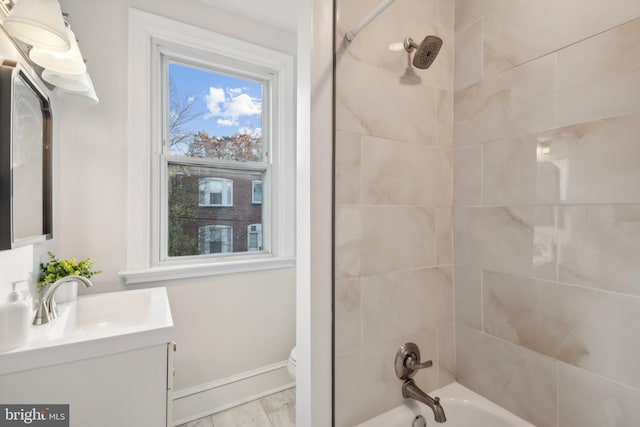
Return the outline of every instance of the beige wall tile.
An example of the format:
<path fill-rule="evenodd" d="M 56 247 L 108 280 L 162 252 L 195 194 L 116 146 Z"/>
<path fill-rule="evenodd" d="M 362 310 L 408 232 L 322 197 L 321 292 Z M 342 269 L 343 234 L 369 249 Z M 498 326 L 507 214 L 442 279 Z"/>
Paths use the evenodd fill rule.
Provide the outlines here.
<path fill-rule="evenodd" d="M 472 24 L 456 32 L 455 43 L 454 87 L 456 91 L 483 80 L 483 23 L 481 19 Z"/>
<path fill-rule="evenodd" d="M 479 267 L 465 268 L 455 264 L 454 273 L 455 307 L 455 319 L 457 323 L 480 331 L 482 327 L 482 269 Z"/>
<path fill-rule="evenodd" d="M 475 84 L 456 92 L 454 104 L 454 144 L 462 145 L 479 143 L 502 138 L 524 135 L 551 128 L 555 125 L 555 76 L 555 57 L 550 55 L 528 63 L 494 77 Z"/>
<path fill-rule="evenodd" d="M 435 237 L 433 208 L 368 206 L 337 206 L 336 211 L 336 278 L 383 273 L 407 269 L 435 266 Z"/>
<path fill-rule="evenodd" d="M 558 236 L 559 280 L 562 282 L 632 294 L 640 295 L 640 205 L 614 205 L 612 206 L 571 206 L 560 208 Z"/>
<path fill-rule="evenodd" d="M 405 271 L 364 277 L 362 281 L 363 295 L 363 312 L 364 342 L 366 346 L 382 342 L 393 342 L 396 337 L 417 334 L 421 331 L 433 329 L 439 326 L 451 322 L 453 318 L 453 289 L 451 267 L 443 267 Z"/>
<path fill-rule="evenodd" d="M 453 218 L 452 209 L 449 207 L 435 207 L 435 221 L 436 255 L 436 264 L 440 266 L 453 264 Z"/>
<path fill-rule="evenodd" d="M 559 367 L 559 427 L 603 427 L 607 426 L 626 427 L 636 427 L 640 418 L 640 390 L 630 388 L 607 380 L 571 366 L 561 363 Z"/>
<path fill-rule="evenodd" d="M 633 362 L 640 357 L 637 330 L 640 296 L 640 194 L 636 183 L 640 182 L 640 84 L 640 2 L 629 0 L 543 1 L 456 0 L 457 64 L 465 67 L 456 70 L 454 113 L 454 234 L 457 379 L 539 426 L 556 426 L 554 365 L 565 371 L 560 380 L 560 427 L 631 425 L 639 416 L 633 412 L 640 372 Z M 472 32 L 482 38 L 484 69 L 478 73 L 478 41 Z M 530 378 L 532 359 L 546 367 Z M 551 393 L 536 391 L 538 378 L 546 381 Z M 529 399 L 546 393 L 549 400 L 545 405 Z M 579 408 L 592 400 L 600 403 L 583 411 Z M 592 375 L 556 361 L 565 362 L 599 375 Z"/>
<path fill-rule="evenodd" d="M 365 204 L 404 205 L 432 206 L 441 205 L 452 205 L 452 162 L 450 149 L 437 147 L 426 146 L 421 144 L 407 143 L 372 137 L 363 137 L 362 174 L 363 193 L 362 198 Z"/>
<path fill-rule="evenodd" d="M 535 2 L 524 0 L 514 0 L 507 6 L 495 9 L 490 13 L 484 15 L 485 27 L 485 75 L 491 76 L 531 60 L 545 55 L 626 22 L 630 19 L 640 16 L 640 7 L 635 0 L 617 0 L 610 3 L 594 0 L 581 1 L 573 0 L 560 3 L 555 0 L 539 0 Z"/>
<path fill-rule="evenodd" d="M 562 128 L 527 136 L 483 144 L 482 150 L 483 160 L 483 202 L 487 205 L 516 205 L 556 203 L 636 203 L 640 201 L 640 194 L 635 183 L 640 182 L 640 143 L 640 114 L 636 113 Z M 464 170 L 457 173 L 465 177 L 469 174 Z"/>
<path fill-rule="evenodd" d="M 435 143 L 440 146 L 452 147 L 453 143 L 453 92 L 444 90 L 436 90 L 436 111 L 437 115 L 436 130 L 436 138 Z"/>
<path fill-rule="evenodd" d="M 538 339 L 540 315 L 537 282 L 533 279 L 487 271 L 483 275 L 482 301 L 483 307 L 483 332 L 529 348 L 535 351 L 539 351 Z"/>
<path fill-rule="evenodd" d="M 334 284 L 335 290 L 335 299 L 334 303 L 335 307 L 335 324 L 340 326 L 335 328 L 335 354 L 341 354 L 361 348 L 362 344 L 362 325 L 361 282 L 360 278 L 337 279 Z"/>
<path fill-rule="evenodd" d="M 455 323 L 452 319 L 451 321 L 437 328 L 438 353 L 437 356 L 438 380 L 438 387 L 442 387 L 455 381 L 456 376 L 455 365 Z"/>
<path fill-rule="evenodd" d="M 361 199 L 361 136 L 357 134 L 343 131 L 336 131 L 336 137 L 335 148 L 336 152 L 335 159 L 335 202 L 338 204 L 355 204 L 360 203 Z"/>
<path fill-rule="evenodd" d="M 395 376 L 392 364 L 395 350 L 393 345 L 387 344 L 382 344 L 335 356 L 335 406 L 334 410 L 336 427 L 351 427 L 366 420 L 401 404 L 403 399 L 399 391 L 399 381 Z"/>
<path fill-rule="evenodd" d="M 435 139 L 436 105 L 436 89 L 425 85 L 406 86 L 399 83 L 399 77 L 379 68 L 352 59 L 345 55 L 336 62 L 336 129 L 351 132 L 403 141 L 433 144 Z"/>
<path fill-rule="evenodd" d="M 640 114 L 636 113 L 567 127 L 544 133 L 537 137 L 539 149 L 538 162 L 538 199 L 540 203 L 640 203 L 640 191 L 635 183 L 640 182 L 640 143 Z"/>
<path fill-rule="evenodd" d="M 467 268 L 477 267 L 493 271 L 531 276 L 533 272 L 534 246 L 534 235 L 533 210 L 527 209 L 516 210 L 504 207 L 489 207 L 485 208 L 454 208 L 454 262 L 456 266 Z"/>
<path fill-rule="evenodd" d="M 640 388 L 640 367 L 637 362 L 640 358 L 640 333 L 636 327 L 640 322 L 640 298 L 620 294 L 567 286 L 546 282 L 539 282 L 540 329 L 540 334 L 545 338 L 539 342 L 557 359 L 634 387 Z"/>
<path fill-rule="evenodd" d="M 454 166 L 453 170 L 454 202 L 455 206 L 480 206 L 482 202 L 482 145 L 473 145 L 469 146 L 458 146 L 453 148 Z"/>
<path fill-rule="evenodd" d="M 558 52 L 558 99 L 558 124 L 563 125 L 577 123 L 632 112 L 640 111 L 640 27 L 640 18 L 618 27 L 617 27 Z M 640 11 L 630 16 L 640 16 Z M 604 7 L 611 7 L 604 2 Z"/>
<path fill-rule="evenodd" d="M 639 336 L 637 329 L 631 326 L 640 323 L 640 298 L 524 278 L 496 273 L 485 272 L 483 283 L 484 331 L 489 334 L 634 387 L 640 386 L 640 369 L 636 362 L 640 356 Z"/>
<path fill-rule="evenodd" d="M 515 205 L 532 205 L 536 203 L 537 175 L 537 162 L 535 137 L 522 137 L 483 144 L 482 171 L 483 171 L 482 186 L 483 204 L 492 206 Z"/>
<path fill-rule="evenodd" d="M 494 338 L 463 326 L 458 326 L 456 331 L 457 369 L 457 379 L 461 383 L 539 427 L 556 427 L 557 382 L 555 361 L 523 348 Z"/>
<path fill-rule="evenodd" d="M 512 0 L 455 0 L 455 30 L 457 31 L 471 24 L 486 15 L 490 15 L 495 11 L 508 6 L 514 1 Z"/>

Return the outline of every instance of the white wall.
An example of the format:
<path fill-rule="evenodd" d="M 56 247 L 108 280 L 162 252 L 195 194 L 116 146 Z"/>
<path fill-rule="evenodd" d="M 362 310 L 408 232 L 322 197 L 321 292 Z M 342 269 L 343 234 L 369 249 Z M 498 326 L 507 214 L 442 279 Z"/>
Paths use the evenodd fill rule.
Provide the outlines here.
<path fill-rule="evenodd" d="M 34 293 L 39 271 L 39 263 L 42 256 L 46 256 L 46 252 L 52 247 L 52 241 L 28 246 L 13 250 L 0 251 L 0 302 L 5 300 L 7 295 L 11 289 L 11 282 L 26 280 L 30 290 Z M 21 56 L 4 33 L 0 29 L 0 62 L 4 59 L 8 59 L 21 61 Z M 20 290 L 25 290 L 24 284 L 20 284 L 17 289 Z M 54 153 L 54 163 L 58 160 Z"/>
<path fill-rule="evenodd" d="M 296 35 L 230 14 L 197 1 L 123 0 L 105 2 L 96 0 L 61 0 L 62 9 L 71 15 L 69 20 L 79 41 L 100 100 L 99 105 L 88 107 L 56 102 L 54 106 L 54 227 L 55 237 L 51 246 L 59 257 L 95 257 L 103 274 L 95 277 L 93 292 L 124 290 L 117 272 L 124 270 L 126 257 L 127 71 L 127 14 L 130 7 L 165 16 L 276 50 L 296 55 Z M 148 284 L 152 286 L 167 286 L 174 319 L 178 351 L 176 355 L 176 391 L 189 393 L 207 388 L 230 376 L 285 361 L 295 341 L 295 274 L 293 269 L 277 270 Z M 16 251 L 0 252 L 0 293 L 8 292 L 7 283 L 32 274 L 46 249 L 29 247 Z M 199 405 L 186 405 L 182 412 L 177 411 L 176 418 L 184 420 L 210 409 Z M 288 384 L 287 375 L 282 375 L 262 388 Z M 249 393 L 261 391 L 253 388 Z"/>

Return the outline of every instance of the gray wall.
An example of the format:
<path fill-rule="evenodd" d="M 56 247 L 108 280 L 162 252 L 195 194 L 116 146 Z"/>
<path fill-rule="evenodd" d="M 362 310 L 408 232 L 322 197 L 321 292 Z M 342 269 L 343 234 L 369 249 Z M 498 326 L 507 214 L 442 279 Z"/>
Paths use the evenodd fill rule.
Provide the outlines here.
<path fill-rule="evenodd" d="M 379 2 L 340 0 L 337 4 L 336 138 L 335 345 L 335 414 L 337 427 L 352 426 L 402 403 L 401 382 L 394 376 L 393 363 L 396 350 L 401 344 L 411 341 L 418 343 L 424 360 L 433 359 L 435 367 L 416 374 L 417 381 L 427 392 L 454 380 L 451 204 L 452 200 L 453 3 L 448 0 L 405 0 L 396 2 L 358 35 L 349 46 L 341 45 L 345 33 L 373 9 Z M 415 85 L 403 85 L 400 80 L 407 66 L 407 54 L 403 51 L 389 51 L 388 46 L 409 36 L 420 42 L 429 33 L 445 39 L 442 51 L 430 69 L 415 71 L 422 81 Z"/>
<path fill-rule="evenodd" d="M 640 266 L 640 21 L 640 3 L 632 0 L 596 1 L 543 1 L 456 0 L 454 193 L 457 380 L 540 427 L 570 427 L 637 426 L 640 421 Z"/>

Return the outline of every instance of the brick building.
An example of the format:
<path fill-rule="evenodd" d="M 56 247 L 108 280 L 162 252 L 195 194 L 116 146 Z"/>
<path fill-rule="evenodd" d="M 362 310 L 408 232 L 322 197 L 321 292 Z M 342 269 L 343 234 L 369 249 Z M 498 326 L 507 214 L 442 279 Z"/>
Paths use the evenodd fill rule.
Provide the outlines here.
<path fill-rule="evenodd" d="M 181 256 L 237 252 L 262 251 L 262 174 L 257 172 L 243 172 L 216 168 L 170 165 L 169 174 L 170 187 L 169 198 L 169 256 Z"/>

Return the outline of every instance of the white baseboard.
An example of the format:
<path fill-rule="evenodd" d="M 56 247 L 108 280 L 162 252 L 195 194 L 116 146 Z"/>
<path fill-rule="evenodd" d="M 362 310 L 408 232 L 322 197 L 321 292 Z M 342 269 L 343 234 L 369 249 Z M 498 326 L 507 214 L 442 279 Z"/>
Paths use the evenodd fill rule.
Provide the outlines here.
<path fill-rule="evenodd" d="M 230 377 L 175 391 L 173 395 L 173 426 L 177 426 L 230 408 L 295 386 L 288 374 L 286 361 L 241 373 Z"/>

